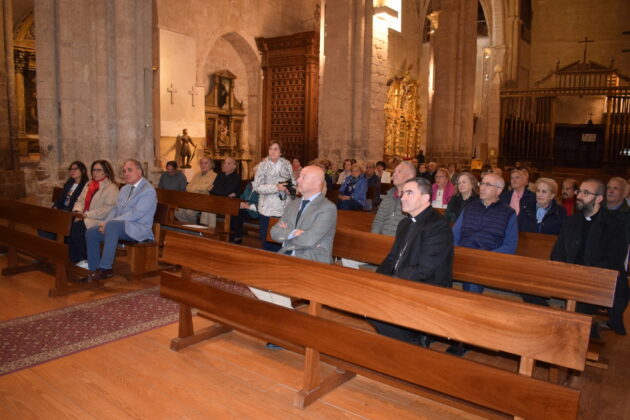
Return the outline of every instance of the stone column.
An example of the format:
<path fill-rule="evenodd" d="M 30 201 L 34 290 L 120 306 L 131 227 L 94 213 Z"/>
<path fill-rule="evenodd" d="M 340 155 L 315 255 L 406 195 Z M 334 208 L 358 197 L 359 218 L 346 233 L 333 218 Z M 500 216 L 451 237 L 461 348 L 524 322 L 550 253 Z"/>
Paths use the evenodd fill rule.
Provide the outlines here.
<path fill-rule="evenodd" d="M 106 159 L 118 168 L 126 158 L 133 157 L 148 164 L 153 164 L 152 113 L 152 2 L 148 0 L 119 0 L 107 2 L 99 0 L 35 0 L 35 23 L 38 55 L 37 80 L 40 141 L 42 152 L 40 165 L 42 202 L 52 186 L 58 184 L 66 174 L 65 168 L 72 160 L 81 160 L 88 163 L 96 159 Z"/>
<path fill-rule="evenodd" d="M 12 0 L 0 0 L 0 197 L 16 199 L 25 196 L 24 174 L 19 170 L 19 157 L 17 141 L 17 116 L 15 108 L 15 77 L 13 43 Z"/>
<path fill-rule="evenodd" d="M 451 161 L 469 162 L 472 152 L 474 90 L 476 70 L 475 66 L 477 33 L 476 28 L 477 0 L 435 0 L 433 9 L 439 11 L 439 22 L 437 30 L 433 35 L 435 62 L 434 75 L 434 94 L 430 112 L 427 140 L 427 154 L 430 159 L 435 159 L 445 164 Z"/>

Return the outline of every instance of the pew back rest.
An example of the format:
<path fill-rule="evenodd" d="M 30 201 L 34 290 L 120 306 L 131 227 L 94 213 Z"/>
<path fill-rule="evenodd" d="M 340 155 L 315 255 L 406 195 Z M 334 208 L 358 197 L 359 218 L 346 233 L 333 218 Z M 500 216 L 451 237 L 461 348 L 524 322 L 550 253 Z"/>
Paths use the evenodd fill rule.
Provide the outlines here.
<path fill-rule="evenodd" d="M 70 227 L 73 221 L 73 217 L 72 213 L 55 209 L 24 203 L 17 201 L 0 198 L 0 219 L 5 219 L 11 222 L 26 225 L 33 229 L 39 229 L 54 233 L 63 237 L 69 235 Z"/>
<path fill-rule="evenodd" d="M 503 254 L 455 246 L 453 269 L 453 279 L 521 293 L 529 293 L 537 296 L 551 297 L 603 306 L 611 308 L 615 290 L 617 271 L 551 261 L 545 261 L 535 258 Z M 333 248 L 333 256 L 361 261 L 371 264 L 380 265 L 393 245 L 394 237 L 338 228 L 336 232 Z"/>
<path fill-rule="evenodd" d="M 351 229 L 355 229 L 364 232 L 371 232 L 372 223 L 374 218 L 374 213 L 364 212 L 360 211 L 342 210 L 337 210 L 337 228 L 342 227 Z"/>
<path fill-rule="evenodd" d="M 557 239 L 557 235 L 552 235 L 528 232 L 519 232 L 518 247 L 516 253 L 518 255 L 548 260 L 549 259 L 554 245 Z"/>
<path fill-rule="evenodd" d="M 226 215 L 238 215 L 240 207 L 240 200 L 236 198 L 231 198 L 213 195 L 201 194 L 186 192 L 161 189 L 156 189 L 158 202 L 168 205 L 172 209 L 182 208 L 211 213 Z"/>
<path fill-rule="evenodd" d="M 162 260 L 259 288 L 320 303 L 335 308 L 482 347 L 501 351 L 578 370 L 583 370 L 591 319 L 586 316 L 449 289 L 445 289 L 389 277 L 378 274 L 309 261 L 253 249 L 244 252 L 242 247 L 202 238 L 191 240 L 189 236 L 173 232 L 167 232 Z"/>

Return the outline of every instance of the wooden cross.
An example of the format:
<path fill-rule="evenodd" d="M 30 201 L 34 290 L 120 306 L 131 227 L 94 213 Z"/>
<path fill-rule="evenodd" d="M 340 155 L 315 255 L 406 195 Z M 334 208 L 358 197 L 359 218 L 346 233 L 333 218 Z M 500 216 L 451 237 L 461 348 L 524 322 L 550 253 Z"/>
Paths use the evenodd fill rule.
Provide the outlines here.
<path fill-rule="evenodd" d="M 170 85 L 171 86 L 167 88 L 167 92 L 169 92 L 171 96 L 171 104 L 174 104 L 174 98 L 173 94 L 178 92 L 175 88 L 172 82 Z"/>
<path fill-rule="evenodd" d="M 588 43 L 592 43 L 595 41 L 593 40 L 589 40 L 588 37 L 585 37 L 583 41 L 578 41 L 578 43 L 584 43 L 585 45 L 584 47 L 583 62 L 586 63 L 587 49 L 587 47 Z"/>
<path fill-rule="evenodd" d="M 194 99 L 197 94 L 198 96 L 198 93 L 196 91 L 195 86 L 192 86 L 190 91 L 188 91 L 188 94 L 190 94 L 192 98 L 192 105 L 194 108 L 195 104 L 195 103 Z"/>

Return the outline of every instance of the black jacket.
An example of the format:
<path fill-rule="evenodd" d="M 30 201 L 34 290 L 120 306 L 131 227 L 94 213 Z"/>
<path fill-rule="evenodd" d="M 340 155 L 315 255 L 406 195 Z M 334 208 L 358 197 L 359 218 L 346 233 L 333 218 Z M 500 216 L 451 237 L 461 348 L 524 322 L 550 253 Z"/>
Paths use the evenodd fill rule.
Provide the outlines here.
<path fill-rule="evenodd" d="M 445 218 L 429 207 L 418 215 L 415 224 L 409 216 L 401 220 L 398 225 L 394 244 L 390 252 L 376 272 L 399 278 L 445 287 L 451 287 L 452 281 L 453 247 L 453 234 Z"/>
<path fill-rule="evenodd" d="M 601 208 L 588 233 L 584 246 L 583 261 L 582 265 L 615 270 L 619 272 L 613 304 L 610 314 L 610 322 L 614 331 L 620 334 L 625 334 L 625 328 L 623 322 L 623 314 L 628 303 L 628 286 L 624 264 L 628 249 L 623 222 L 608 210 Z M 551 260 L 569 263 L 576 263 L 583 243 L 583 230 L 586 222 L 582 213 L 580 212 L 566 218 L 564 222 L 559 236 L 552 250 Z"/>
<path fill-rule="evenodd" d="M 75 203 L 82 191 L 86 184 L 85 182 L 79 183 L 77 187 L 72 194 L 67 205 L 65 203 L 66 199 L 71 188 L 76 182 L 71 178 L 66 181 L 63 187 L 63 191 L 62 192 L 54 203 L 52 207 L 61 210 L 68 211 L 72 211 Z"/>
<path fill-rule="evenodd" d="M 517 220 L 519 231 L 522 231 L 522 227 L 524 223 L 528 213 L 532 211 L 535 213 L 536 209 L 536 194 L 534 193 L 526 187 L 525 188 L 524 192 L 519 202 L 519 213 L 517 216 Z M 500 195 L 500 201 L 510 206 L 512 197 L 513 191 L 506 188 Z"/>
<path fill-rule="evenodd" d="M 559 234 L 563 223 L 566 217 L 566 209 L 552 200 L 551 207 L 544 216 L 542 222 L 538 224 L 536 216 L 537 211 L 536 207 L 525 209 L 523 212 L 524 216 L 518 231 L 558 235 Z"/>
<path fill-rule="evenodd" d="M 222 172 L 216 178 L 212 188 L 208 193 L 212 195 L 223 196 L 227 196 L 233 193 L 238 197 L 240 188 L 240 177 L 237 172 L 233 172 L 228 175 Z"/>

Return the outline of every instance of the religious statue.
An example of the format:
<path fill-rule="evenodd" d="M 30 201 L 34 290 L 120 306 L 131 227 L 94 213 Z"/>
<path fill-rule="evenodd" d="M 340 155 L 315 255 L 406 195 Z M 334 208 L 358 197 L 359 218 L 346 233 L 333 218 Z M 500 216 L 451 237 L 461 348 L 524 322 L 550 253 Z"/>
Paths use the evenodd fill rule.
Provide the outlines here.
<path fill-rule="evenodd" d="M 182 168 L 191 168 L 190 163 L 194 156 L 197 147 L 190 136 L 188 134 L 187 129 L 183 129 L 182 134 L 177 136 L 177 140 L 180 144 L 180 156 L 182 160 Z M 191 144 L 195 148 L 193 149 L 191 148 Z"/>
<path fill-rule="evenodd" d="M 230 144 L 229 131 L 225 119 L 219 118 L 217 130 L 218 131 L 217 138 L 217 144 L 219 148 L 229 148 Z"/>

